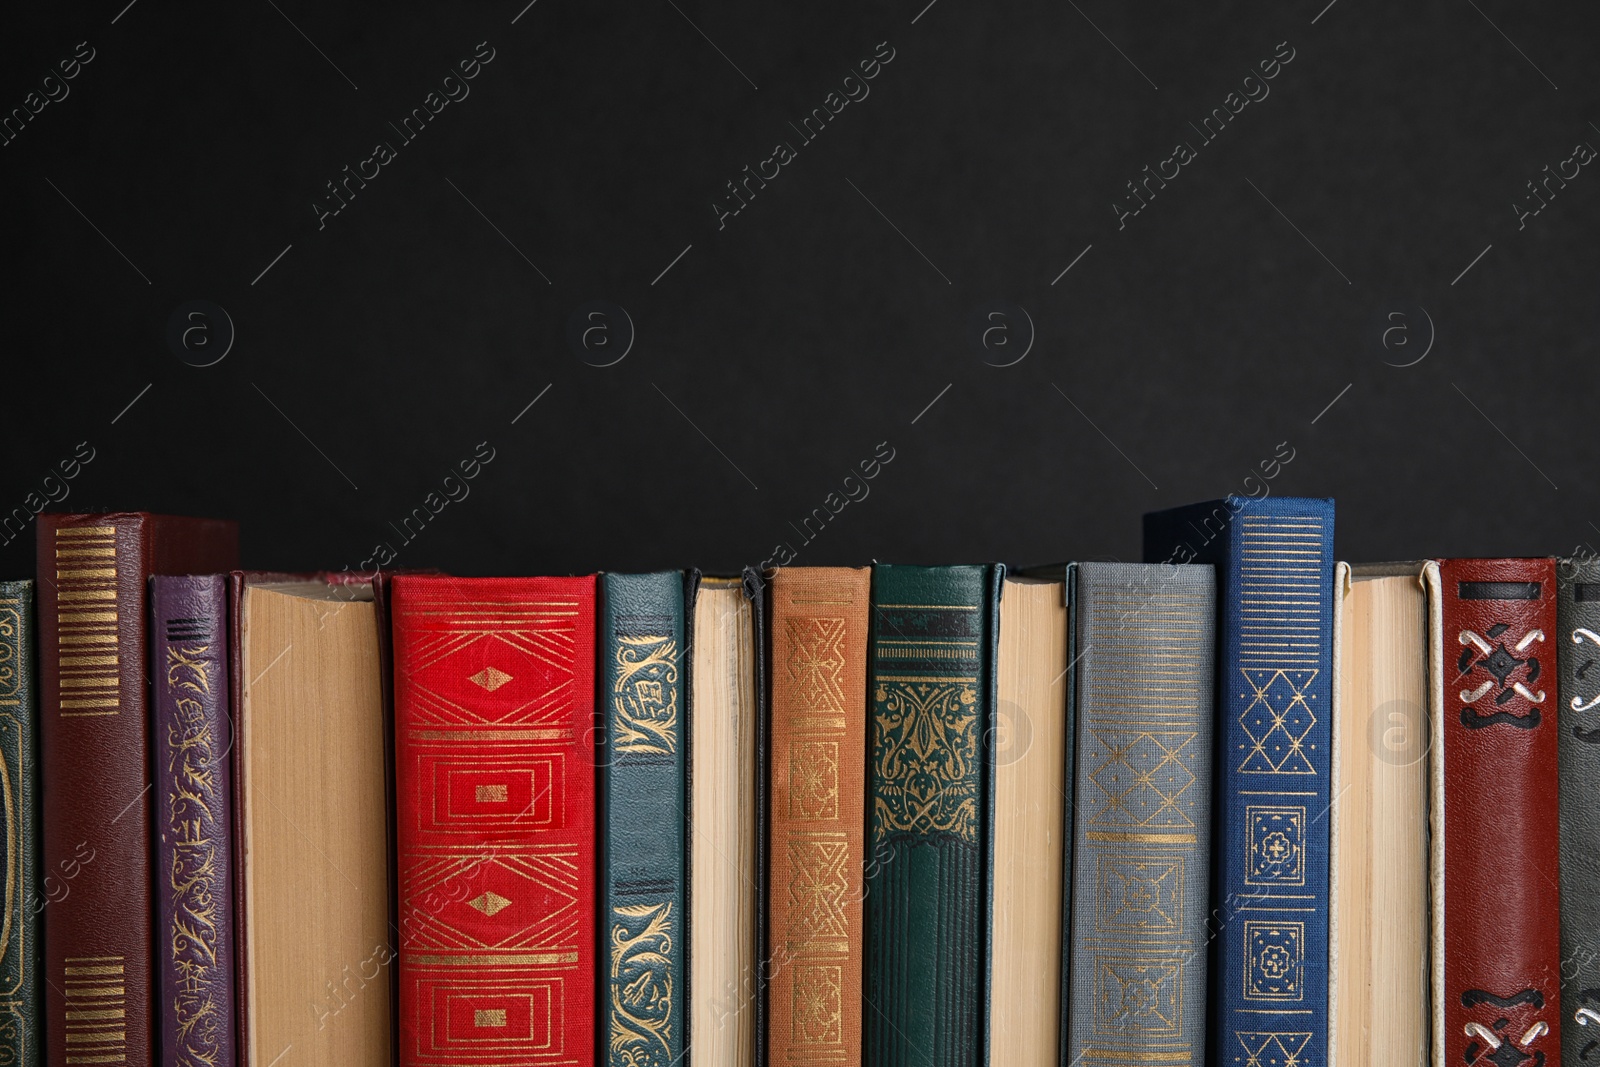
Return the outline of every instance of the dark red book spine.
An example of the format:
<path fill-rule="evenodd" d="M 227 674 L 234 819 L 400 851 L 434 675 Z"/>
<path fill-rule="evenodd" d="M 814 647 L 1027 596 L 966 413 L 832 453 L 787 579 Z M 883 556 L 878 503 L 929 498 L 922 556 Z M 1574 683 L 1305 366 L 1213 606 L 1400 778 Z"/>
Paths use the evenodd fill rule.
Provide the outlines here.
<path fill-rule="evenodd" d="M 1441 747 L 1435 818 L 1443 824 L 1434 846 L 1443 853 L 1441 1024 L 1443 1064 L 1554 1066 L 1560 1062 L 1560 970 L 1558 858 L 1556 576 L 1551 559 L 1443 560 L 1439 562 L 1442 662 L 1435 664 L 1443 695 L 1437 742 Z"/>
<path fill-rule="evenodd" d="M 146 581 L 153 574 L 218 572 L 237 566 L 237 527 L 232 523 L 132 513 L 80 515 L 43 514 L 38 519 L 37 572 L 39 589 L 42 872 L 45 878 L 45 992 L 48 1062 L 54 1066 L 83 1064 L 154 1064 L 158 1062 L 153 994 L 153 903 Z"/>
<path fill-rule="evenodd" d="M 398 873 L 400 888 L 400 1067 L 514 1064 L 524 1067 L 588 1064 L 595 1048 L 595 772 L 594 767 L 595 581 L 592 577 L 490 579 L 396 576 L 391 585 L 395 678 Z"/>

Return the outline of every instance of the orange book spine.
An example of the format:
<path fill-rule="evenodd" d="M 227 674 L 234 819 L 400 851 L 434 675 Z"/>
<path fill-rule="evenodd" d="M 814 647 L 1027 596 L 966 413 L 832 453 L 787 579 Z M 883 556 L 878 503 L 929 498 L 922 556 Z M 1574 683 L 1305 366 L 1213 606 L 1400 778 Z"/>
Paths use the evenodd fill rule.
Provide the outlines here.
<path fill-rule="evenodd" d="M 866 664 L 871 572 L 864 568 L 779 568 L 771 583 L 770 797 L 768 959 L 766 963 L 769 1067 L 862 1064 L 863 870 L 865 858 Z"/>

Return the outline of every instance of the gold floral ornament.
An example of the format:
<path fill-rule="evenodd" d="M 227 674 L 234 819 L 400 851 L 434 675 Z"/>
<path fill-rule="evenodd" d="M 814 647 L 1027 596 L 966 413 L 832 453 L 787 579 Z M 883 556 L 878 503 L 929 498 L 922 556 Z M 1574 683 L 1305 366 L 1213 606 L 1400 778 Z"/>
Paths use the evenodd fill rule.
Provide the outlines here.
<path fill-rule="evenodd" d="M 670 755 L 676 751 L 679 689 L 676 641 L 665 636 L 619 636 L 616 657 L 617 674 L 613 687 L 614 729 L 612 743 L 616 753 Z"/>
<path fill-rule="evenodd" d="M 625 905 L 614 908 L 611 936 L 609 1044 L 614 1063 L 626 1067 L 670 1067 L 674 993 L 669 955 L 672 951 L 671 901 L 658 904 Z"/>
<path fill-rule="evenodd" d="M 975 773 L 978 755 L 977 694 L 971 681 L 944 683 L 906 682 L 880 683 L 875 691 L 874 750 L 877 791 L 874 800 L 874 819 L 878 835 L 897 832 L 951 834 L 968 843 L 976 843 L 979 782 Z"/>

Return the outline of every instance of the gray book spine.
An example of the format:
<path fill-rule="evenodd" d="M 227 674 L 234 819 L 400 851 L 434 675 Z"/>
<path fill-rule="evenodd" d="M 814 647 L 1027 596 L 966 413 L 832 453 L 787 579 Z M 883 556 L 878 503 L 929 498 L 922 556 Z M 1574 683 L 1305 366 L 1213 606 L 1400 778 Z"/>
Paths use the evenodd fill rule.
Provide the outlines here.
<path fill-rule="evenodd" d="M 1558 563 L 1558 648 L 1560 706 L 1557 711 L 1559 783 L 1559 863 L 1562 972 L 1561 976 L 1562 1056 L 1569 1065 L 1600 1061 L 1600 561 L 1565 559 Z"/>
<path fill-rule="evenodd" d="M 1072 893 L 1070 1063 L 1204 1062 L 1216 600 L 1214 570 L 1208 565 L 1080 563 L 1076 568 L 1075 631 L 1077 739 Z"/>

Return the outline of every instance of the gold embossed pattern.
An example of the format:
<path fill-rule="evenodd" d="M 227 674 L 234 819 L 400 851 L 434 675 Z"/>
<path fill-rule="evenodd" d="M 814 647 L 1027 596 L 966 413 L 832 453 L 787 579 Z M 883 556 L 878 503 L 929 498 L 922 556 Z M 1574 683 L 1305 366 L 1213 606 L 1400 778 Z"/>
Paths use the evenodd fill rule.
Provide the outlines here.
<path fill-rule="evenodd" d="M 861 1063 L 862 887 L 864 844 L 863 786 L 866 719 L 865 667 L 869 572 L 841 568 L 785 568 L 773 579 L 772 793 L 768 1061 L 774 1067 L 855 1067 Z"/>
<path fill-rule="evenodd" d="M 616 753 L 641 754 L 671 754 L 676 751 L 678 734 L 678 654 L 675 641 L 665 636 L 617 636 L 616 673 L 612 696 L 614 713 L 613 744 Z"/>

